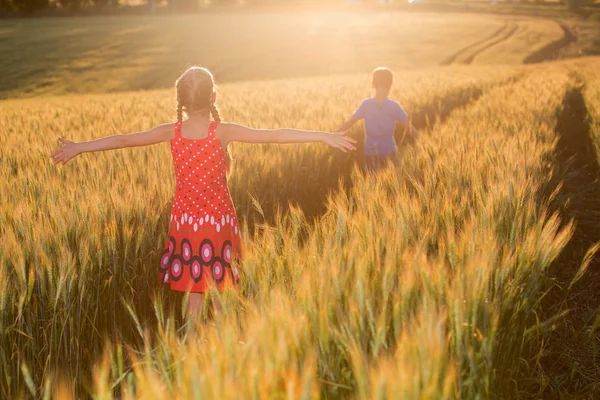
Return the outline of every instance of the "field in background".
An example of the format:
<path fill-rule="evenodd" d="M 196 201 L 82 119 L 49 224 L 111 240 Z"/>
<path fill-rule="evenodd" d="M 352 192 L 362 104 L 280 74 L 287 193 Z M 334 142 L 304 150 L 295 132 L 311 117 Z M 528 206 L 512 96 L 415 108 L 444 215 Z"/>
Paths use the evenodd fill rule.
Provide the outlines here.
<path fill-rule="evenodd" d="M 589 251 L 599 241 L 600 191 L 598 166 L 600 59 L 588 58 L 529 66 L 516 65 L 562 37 L 563 31 L 552 21 L 419 13 L 419 22 L 407 15 L 344 16 L 345 26 L 334 25 L 341 15 L 307 13 L 278 20 L 236 15 L 241 35 L 219 24 L 194 26 L 194 17 L 41 20 L 39 38 L 31 33 L 32 20 L 1 23 L 0 47 L 23 50 L 0 62 L 9 73 L 0 79 L 4 97 L 46 96 L 0 100 L 0 397 L 79 398 L 356 398 L 360 399 L 415 398 L 594 398 L 600 393 L 598 271 Z M 257 127 L 287 126 L 334 130 L 369 93 L 369 70 L 380 63 L 399 68 L 392 96 L 401 101 L 424 136 L 416 148 L 404 148 L 397 166 L 369 179 L 360 173 L 361 151 L 345 154 L 317 145 L 233 145 L 234 165 L 230 184 L 238 214 L 244 223 L 245 254 L 241 296 L 224 294 L 225 312 L 190 336 L 182 327 L 183 298 L 155 286 L 159 252 L 166 238 L 174 181 L 168 144 L 81 156 L 64 167 L 55 167 L 49 158 L 58 134 L 79 141 L 113 133 L 138 131 L 174 119 L 174 90 L 125 91 L 130 89 L 166 87 L 191 62 L 210 66 L 221 81 L 219 98 L 224 118 Z M 204 42 L 171 40 L 201 30 Z M 223 32 L 220 41 L 205 41 L 211 29 Z M 284 31 L 285 26 L 303 26 L 308 31 Z M 349 133 L 362 140 L 361 126 Z M 65 47 L 51 47 L 62 36 Z M 514 65 L 480 65 L 505 61 Z M 321 57 L 299 57 L 313 51 Z M 154 21 L 164 21 L 163 32 Z"/>
<path fill-rule="evenodd" d="M 267 79 L 365 72 L 383 64 L 396 69 L 426 68 L 445 63 L 458 55 L 457 62 L 492 63 L 521 63 L 528 55 L 561 38 L 563 33 L 558 24 L 549 20 L 522 17 L 516 18 L 489 15 L 379 12 L 370 14 L 344 13 L 203 14 L 187 16 L 169 16 L 101 17 L 21 20 L 0 22 L 0 66 L 3 76 L 0 80 L 0 98 L 5 98 L 49 94 L 107 92 L 171 87 L 175 78 L 189 65 L 202 65 L 212 69 L 220 82 L 256 79 Z"/>

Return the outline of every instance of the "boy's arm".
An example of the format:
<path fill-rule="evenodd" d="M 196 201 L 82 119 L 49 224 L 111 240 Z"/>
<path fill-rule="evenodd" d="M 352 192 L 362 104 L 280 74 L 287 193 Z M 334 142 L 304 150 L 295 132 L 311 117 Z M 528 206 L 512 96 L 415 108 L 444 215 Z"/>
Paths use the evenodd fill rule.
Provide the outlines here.
<path fill-rule="evenodd" d="M 406 133 L 409 137 L 409 144 L 414 144 L 420 137 L 420 135 L 418 131 L 412 124 L 409 119 L 407 119 L 401 123 Z"/>
<path fill-rule="evenodd" d="M 62 138 L 57 139 L 64 145 L 52 153 L 51 156 L 55 164 L 60 163 L 64 164 L 81 153 L 88 152 L 104 151 L 129 147 L 144 146 L 157 143 L 171 139 L 173 135 L 174 124 L 163 124 L 147 131 L 130 134 L 119 134 L 110 136 L 95 140 L 83 142 L 75 142 Z"/>
<path fill-rule="evenodd" d="M 412 124 L 407 113 L 399 103 L 395 103 L 395 107 L 393 110 L 393 117 L 395 121 L 399 123 L 403 126 L 406 133 L 409 137 L 409 143 L 413 143 L 418 140 L 420 136 L 418 131 Z"/>
<path fill-rule="evenodd" d="M 217 129 L 219 138 L 224 146 L 233 141 L 252 143 L 293 143 L 322 142 L 345 152 L 348 150 L 355 150 L 355 140 L 349 137 L 345 136 L 345 131 L 341 134 L 318 131 L 310 131 L 284 128 L 282 129 L 254 129 L 242 125 L 231 123 L 221 123 Z"/>
<path fill-rule="evenodd" d="M 338 132 L 345 132 L 349 130 L 355 123 L 364 118 L 364 111 L 366 104 L 366 100 L 364 100 L 354 112 L 352 116 L 337 129 Z"/>
<path fill-rule="evenodd" d="M 337 132 L 343 132 L 348 131 L 357 121 L 358 123 L 359 118 L 357 118 L 354 114 L 353 116 L 341 125 L 337 130 Z"/>
<path fill-rule="evenodd" d="M 412 136 L 415 140 L 418 139 L 419 139 L 420 135 L 417 129 L 412 124 L 409 120 L 406 120 L 403 124 L 404 127 L 407 133 Z"/>

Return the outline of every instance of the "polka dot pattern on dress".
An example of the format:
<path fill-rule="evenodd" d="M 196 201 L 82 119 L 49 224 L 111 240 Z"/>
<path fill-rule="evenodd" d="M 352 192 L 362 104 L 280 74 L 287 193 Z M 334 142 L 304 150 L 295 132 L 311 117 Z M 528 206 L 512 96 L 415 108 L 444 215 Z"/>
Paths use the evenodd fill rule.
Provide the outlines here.
<path fill-rule="evenodd" d="M 217 123 L 213 122 L 210 126 L 207 136 L 201 139 L 190 139 L 181 136 L 181 123 L 176 123 L 175 136 L 171 141 L 171 148 L 176 178 L 176 187 L 170 219 L 170 235 L 161 255 L 159 270 L 159 281 L 170 285 L 171 289 L 182 291 L 203 292 L 209 289 L 211 285 L 216 285 L 218 290 L 222 290 L 228 282 L 236 285 L 239 281 L 239 261 L 241 254 L 241 244 L 238 221 L 227 184 L 227 164 L 226 155 L 219 140 L 215 135 Z"/>

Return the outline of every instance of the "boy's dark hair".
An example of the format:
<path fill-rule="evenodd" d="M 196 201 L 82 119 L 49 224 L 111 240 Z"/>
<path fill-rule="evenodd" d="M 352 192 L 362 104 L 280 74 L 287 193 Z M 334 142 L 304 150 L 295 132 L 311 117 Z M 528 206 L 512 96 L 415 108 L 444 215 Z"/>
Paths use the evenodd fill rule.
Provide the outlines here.
<path fill-rule="evenodd" d="M 393 72 L 389 68 L 385 67 L 377 67 L 373 72 L 373 86 L 376 87 L 388 89 L 391 88 L 393 81 Z"/>

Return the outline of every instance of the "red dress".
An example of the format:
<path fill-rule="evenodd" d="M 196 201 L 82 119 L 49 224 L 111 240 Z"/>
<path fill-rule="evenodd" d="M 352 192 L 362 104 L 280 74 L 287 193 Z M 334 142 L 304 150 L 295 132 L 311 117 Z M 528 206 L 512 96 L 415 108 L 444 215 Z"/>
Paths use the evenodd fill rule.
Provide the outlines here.
<path fill-rule="evenodd" d="M 205 292 L 213 285 L 221 292 L 226 285 L 238 286 L 239 280 L 238 263 L 241 253 L 240 228 L 227 184 L 227 158 L 220 141 L 215 136 L 217 122 L 212 122 L 209 127 L 207 137 L 202 139 L 189 139 L 181 136 L 181 122 L 175 125 L 175 136 L 170 142 L 176 178 L 176 191 L 172 207 L 169 239 L 163 249 L 159 270 L 160 283 L 169 284 L 171 289 L 178 291 Z"/>

